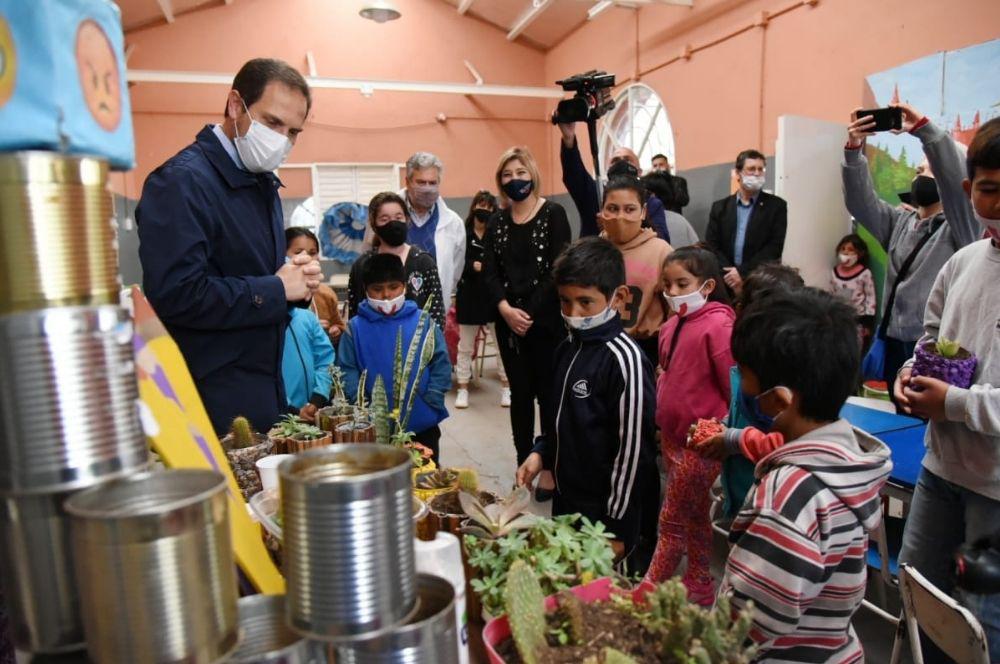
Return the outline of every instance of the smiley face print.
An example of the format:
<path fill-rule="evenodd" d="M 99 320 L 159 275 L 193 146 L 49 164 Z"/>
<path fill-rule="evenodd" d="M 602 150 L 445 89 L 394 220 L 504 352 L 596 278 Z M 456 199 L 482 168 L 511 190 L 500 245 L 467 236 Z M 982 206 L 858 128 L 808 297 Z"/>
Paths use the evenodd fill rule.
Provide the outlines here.
<path fill-rule="evenodd" d="M 13 38 L 9 26 L 0 14 L 0 108 L 11 98 L 15 86 L 17 61 Z"/>
<path fill-rule="evenodd" d="M 107 131 L 114 131 L 120 123 L 122 110 L 121 89 L 118 62 L 110 41 L 100 26 L 92 20 L 85 20 L 78 27 L 76 42 L 76 57 L 80 84 L 86 105 L 96 122 Z"/>

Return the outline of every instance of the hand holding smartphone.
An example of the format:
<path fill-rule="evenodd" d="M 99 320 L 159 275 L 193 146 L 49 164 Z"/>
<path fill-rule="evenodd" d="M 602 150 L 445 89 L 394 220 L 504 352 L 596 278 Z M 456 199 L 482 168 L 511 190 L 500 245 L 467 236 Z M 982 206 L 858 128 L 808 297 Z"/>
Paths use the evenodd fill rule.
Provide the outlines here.
<path fill-rule="evenodd" d="M 870 115 L 875 126 L 868 127 L 866 131 L 873 132 L 898 131 L 902 129 L 903 121 L 903 113 L 900 107 L 896 106 L 892 107 L 869 109 L 864 109 L 857 111 L 856 118 L 860 119 Z"/>

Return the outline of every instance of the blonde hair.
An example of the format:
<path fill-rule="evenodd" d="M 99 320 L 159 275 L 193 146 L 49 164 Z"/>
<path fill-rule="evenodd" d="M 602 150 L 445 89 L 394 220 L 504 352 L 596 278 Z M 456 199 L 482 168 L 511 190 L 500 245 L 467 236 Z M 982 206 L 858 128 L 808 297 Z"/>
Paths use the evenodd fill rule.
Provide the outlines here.
<path fill-rule="evenodd" d="M 500 159 L 495 175 L 495 179 L 496 185 L 501 197 L 505 200 L 509 200 L 504 191 L 501 182 L 501 175 L 507 164 L 513 160 L 519 160 L 530 174 L 532 183 L 532 192 L 537 195 L 541 196 L 541 182 L 540 173 L 534 157 L 527 147 L 515 146 L 504 152 Z"/>

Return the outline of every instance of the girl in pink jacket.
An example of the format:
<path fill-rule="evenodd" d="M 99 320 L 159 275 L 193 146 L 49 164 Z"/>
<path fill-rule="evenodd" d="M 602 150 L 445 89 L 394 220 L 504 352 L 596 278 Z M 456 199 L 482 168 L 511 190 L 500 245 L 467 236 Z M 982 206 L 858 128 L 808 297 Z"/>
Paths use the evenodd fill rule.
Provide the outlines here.
<path fill-rule="evenodd" d="M 709 566 L 712 538 L 709 491 L 720 471 L 719 461 L 703 458 L 686 447 L 688 429 L 700 418 L 723 418 L 726 414 L 730 398 L 730 368 L 735 364 L 729 346 L 735 315 L 729 304 L 718 261 L 711 251 L 695 247 L 686 247 L 669 254 L 663 269 L 664 294 L 674 314 L 662 327 L 659 334 L 659 362 L 662 372 L 657 381 L 656 423 L 660 429 L 663 460 L 670 473 L 666 496 L 659 518 L 659 538 L 652 562 L 646 576 L 647 581 L 660 582 L 672 576 L 683 555 L 688 555 L 687 570 L 683 580 L 691 600 L 709 606 L 714 600 L 714 589 Z"/>

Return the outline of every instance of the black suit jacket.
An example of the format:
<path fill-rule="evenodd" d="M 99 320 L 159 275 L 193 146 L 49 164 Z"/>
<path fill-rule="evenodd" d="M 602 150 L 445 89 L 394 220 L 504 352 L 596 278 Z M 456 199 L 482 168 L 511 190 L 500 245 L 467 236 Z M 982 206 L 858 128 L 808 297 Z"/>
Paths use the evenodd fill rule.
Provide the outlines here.
<path fill-rule="evenodd" d="M 670 203 L 666 206 L 668 210 L 678 213 L 682 213 L 682 208 L 690 202 L 686 179 L 679 176 L 671 176 L 671 182 L 673 193 Z"/>
<path fill-rule="evenodd" d="M 762 263 L 781 260 L 787 225 L 787 205 L 784 199 L 761 191 L 751 215 L 745 238 L 742 265 L 736 267 L 744 279 L 753 269 Z M 734 246 L 737 228 L 736 195 L 731 195 L 712 204 L 705 241 L 717 254 L 723 268 L 734 266 Z"/>

